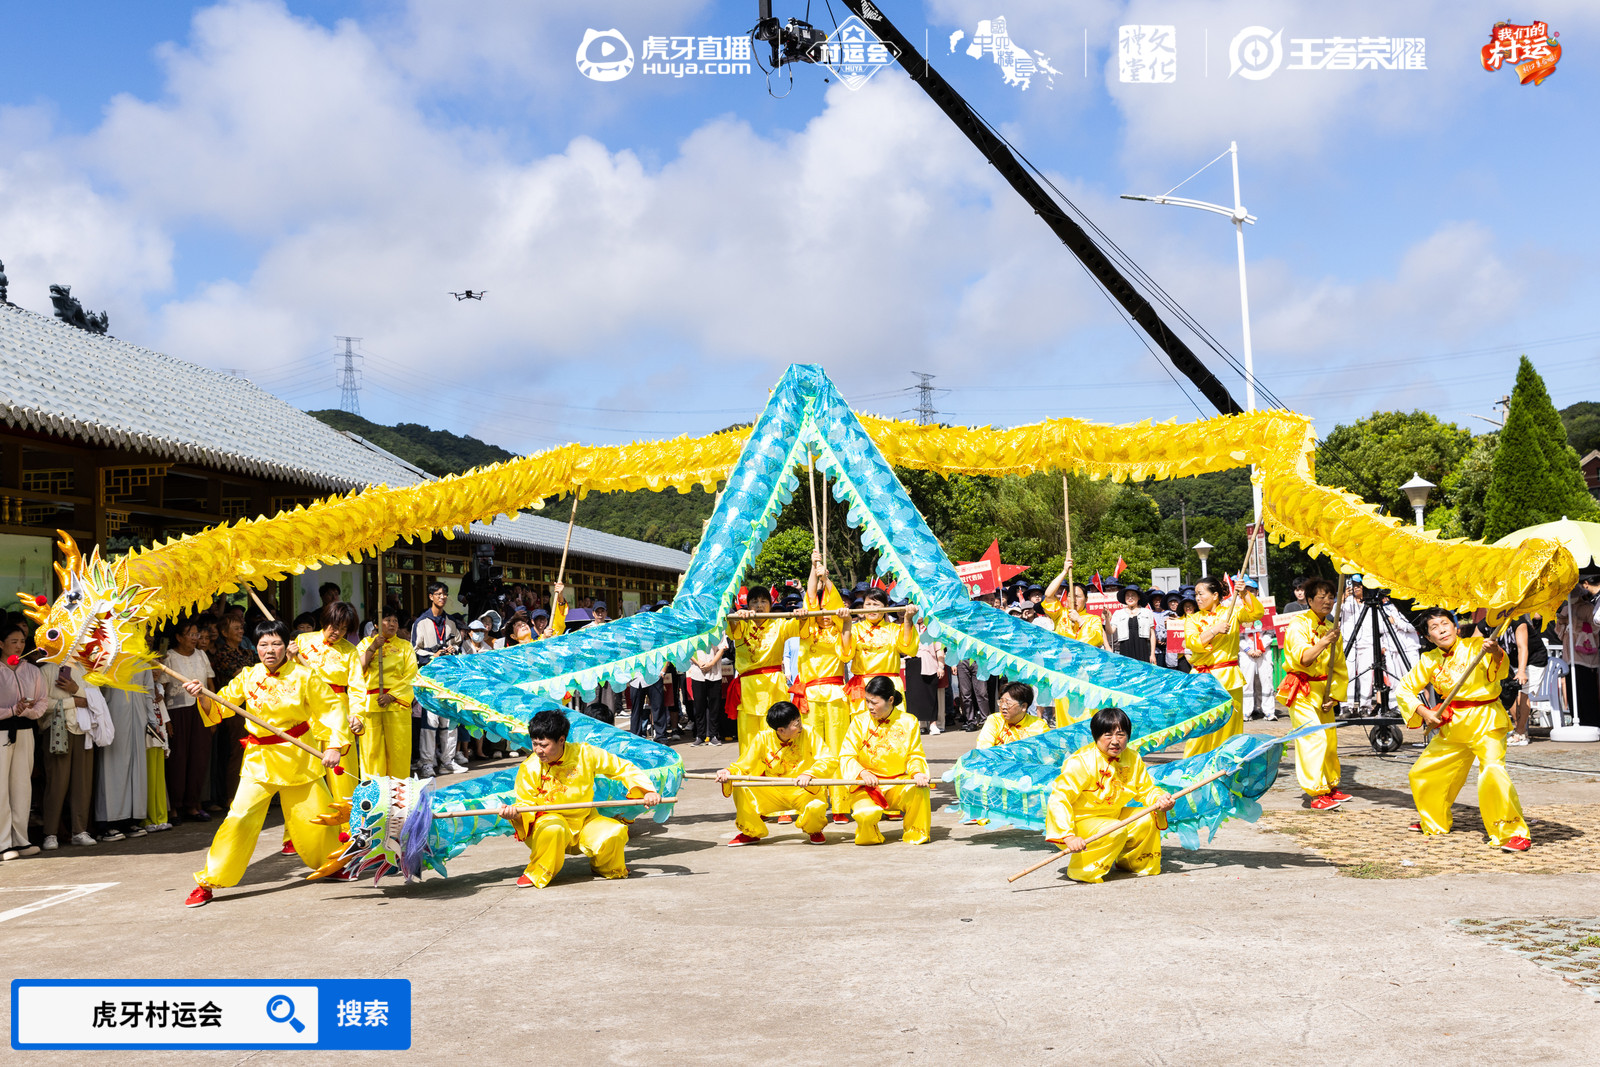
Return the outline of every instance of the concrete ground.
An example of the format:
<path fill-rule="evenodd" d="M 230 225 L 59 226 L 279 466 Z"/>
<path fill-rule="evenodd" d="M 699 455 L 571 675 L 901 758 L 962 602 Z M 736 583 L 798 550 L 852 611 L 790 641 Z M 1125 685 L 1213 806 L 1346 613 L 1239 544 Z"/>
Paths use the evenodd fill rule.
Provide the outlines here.
<path fill-rule="evenodd" d="M 532 1060 L 583 1063 L 913 1062 L 1202 1064 L 1221 1063 L 1595 1063 L 1600 1045 L 1600 1002 L 1557 971 L 1464 930 L 1459 920 L 1593 920 L 1600 874 L 1449 873 L 1417 878 L 1350 877 L 1289 834 L 1230 823 L 1201 852 L 1167 851 L 1163 876 L 1080 886 L 1050 868 L 1012 885 L 1005 878 L 1045 854 L 1039 834 L 956 824 L 940 786 L 930 844 L 856 848 L 842 831 L 817 848 L 783 825 L 761 847 L 721 848 L 733 830 L 730 805 L 711 782 L 689 782 L 675 818 L 630 845 L 628 881 L 593 880 L 580 857 L 545 891 L 513 888 L 527 852 L 509 837 L 478 844 L 452 864 L 450 877 L 406 886 L 307 884 L 270 823 L 244 883 L 198 911 L 180 908 L 213 826 L 189 826 L 134 842 L 70 849 L 0 865 L 0 910 L 46 899 L 60 886 L 110 882 L 111 887 L 0 922 L 0 960 L 11 977 L 383 977 L 413 982 L 413 1062 L 495 1064 Z M 1566 771 L 1511 768 L 1531 814 L 1548 804 L 1579 812 L 1579 836 L 1600 833 L 1600 748 L 1544 743 L 1513 751 L 1515 760 Z M 1358 731 L 1341 732 L 1351 811 L 1408 807 L 1402 764 L 1373 757 Z M 116 1055 L 132 1063 L 390 1063 L 394 1053 L 140 1053 Z M 960 732 L 926 739 L 939 774 L 976 736 Z M 1300 819 L 1292 768 L 1286 767 L 1264 805 Z M 681 749 L 689 770 L 713 771 L 735 754 L 730 747 Z M 11 1053 L 11 1062 L 78 1064 L 81 1053 Z"/>

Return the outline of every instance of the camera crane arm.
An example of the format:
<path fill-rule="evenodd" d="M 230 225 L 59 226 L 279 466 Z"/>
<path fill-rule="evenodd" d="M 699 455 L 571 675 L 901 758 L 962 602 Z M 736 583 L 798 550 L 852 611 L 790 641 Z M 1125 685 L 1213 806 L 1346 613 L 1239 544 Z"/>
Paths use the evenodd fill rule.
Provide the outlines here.
<path fill-rule="evenodd" d="M 1080 225 L 1064 214 L 1062 210 L 958 92 L 934 70 L 872 0 L 843 0 L 844 5 L 869 25 L 878 38 L 891 46 L 906 73 L 964 134 L 1085 267 L 1096 280 L 1218 411 L 1230 415 L 1243 410 L 1228 390 L 1181 338 L 1168 327 L 1149 300 L 1132 284 Z M 755 40 L 770 42 L 774 67 L 791 62 L 813 62 L 808 52 L 825 34 L 794 18 L 783 28 L 771 13 L 771 0 L 760 0 Z"/>

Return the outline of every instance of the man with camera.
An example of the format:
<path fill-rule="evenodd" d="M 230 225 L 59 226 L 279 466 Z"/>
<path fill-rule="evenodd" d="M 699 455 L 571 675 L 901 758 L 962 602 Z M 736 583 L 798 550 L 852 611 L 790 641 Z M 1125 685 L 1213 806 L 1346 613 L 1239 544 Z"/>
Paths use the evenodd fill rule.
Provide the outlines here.
<path fill-rule="evenodd" d="M 458 654 L 462 637 L 459 627 L 444 611 L 449 592 L 448 587 L 440 580 L 428 584 L 426 591 L 431 606 L 413 622 L 411 637 L 419 667 L 425 666 L 437 656 Z M 467 761 L 457 752 L 457 727 L 452 721 L 416 707 L 413 714 L 420 713 L 422 719 L 418 750 L 419 776 L 424 777 L 465 772 L 468 768 Z"/>

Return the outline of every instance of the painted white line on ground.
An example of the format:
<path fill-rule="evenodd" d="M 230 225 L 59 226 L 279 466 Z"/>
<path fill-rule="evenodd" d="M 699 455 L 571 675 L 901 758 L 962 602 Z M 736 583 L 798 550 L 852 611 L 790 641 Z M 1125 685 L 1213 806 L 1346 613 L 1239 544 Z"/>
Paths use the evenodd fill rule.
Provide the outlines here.
<path fill-rule="evenodd" d="M 0 886 L 0 892 L 42 892 L 55 894 L 40 900 L 1 912 L 0 922 L 30 914 L 58 904 L 67 902 L 119 884 L 115 882 L 72 885 L 36 886 Z"/>

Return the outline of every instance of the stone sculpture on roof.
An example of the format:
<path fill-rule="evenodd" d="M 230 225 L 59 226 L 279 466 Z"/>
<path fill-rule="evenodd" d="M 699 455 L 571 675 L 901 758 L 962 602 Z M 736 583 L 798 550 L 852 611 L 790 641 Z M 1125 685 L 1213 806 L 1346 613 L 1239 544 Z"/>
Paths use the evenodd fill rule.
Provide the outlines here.
<path fill-rule="evenodd" d="M 71 296 L 71 286 L 51 284 L 50 289 L 51 299 L 55 309 L 55 315 L 65 323 L 95 334 L 106 335 L 110 326 L 107 312 L 86 312 L 77 298 Z"/>

